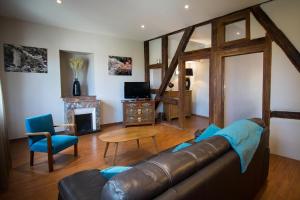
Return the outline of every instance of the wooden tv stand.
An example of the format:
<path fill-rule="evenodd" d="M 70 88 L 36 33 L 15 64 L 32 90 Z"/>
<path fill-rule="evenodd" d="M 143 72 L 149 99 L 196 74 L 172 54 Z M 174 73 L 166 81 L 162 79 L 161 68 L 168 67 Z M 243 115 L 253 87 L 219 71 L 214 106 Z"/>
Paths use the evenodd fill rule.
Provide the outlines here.
<path fill-rule="evenodd" d="M 125 127 L 135 125 L 143 125 L 150 124 L 154 125 L 155 123 L 155 101 L 153 100 L 146 99 L 144 100 L 124 100 L 122 101 L 123 105 L 123 124 Z"/>

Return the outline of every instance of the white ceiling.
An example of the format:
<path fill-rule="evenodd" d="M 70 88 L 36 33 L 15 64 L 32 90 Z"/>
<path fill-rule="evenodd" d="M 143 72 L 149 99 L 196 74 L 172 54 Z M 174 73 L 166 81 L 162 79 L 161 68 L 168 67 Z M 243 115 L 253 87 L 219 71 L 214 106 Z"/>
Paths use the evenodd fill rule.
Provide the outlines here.
<path fill-rule="evenodd" d="M 267 0 L 64 0 L 62 5 L 57 4 L 55 0 L 0 0 L 0 15 L 21 19 L 26 21 L 88 32 L 112 35 L 123 38 L 127 38 L 137 40 L 146 40 L 164 34 L 204 21 L 253 5 L 266 1 Z M 189 11 L 184 9 L 185 3 L 190 5 Z M 145 30 L 140 30 L 141 23 L 146 26 Z"/>

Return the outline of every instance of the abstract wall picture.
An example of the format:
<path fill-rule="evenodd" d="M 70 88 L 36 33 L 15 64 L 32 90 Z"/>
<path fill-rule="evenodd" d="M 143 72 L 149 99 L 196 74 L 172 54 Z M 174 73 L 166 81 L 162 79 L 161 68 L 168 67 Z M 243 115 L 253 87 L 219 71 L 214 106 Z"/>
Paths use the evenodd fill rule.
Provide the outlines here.
<path fill-rule="evenodd" d="M 8 72 L 27 72 L 42 73 L 46 73 L 48 72 L 47 61 L 47 49 L 43 48 L 30 47 L 17 45 L 5 44 L 4 45 L 4 61 L 5 71 Z"/>
<path fill-rule="evenodd" d="M 112 75 L 132 75 L 132 58 L 130 57 L 125 57 L 113 56 L 109 56 L 108 65 L 109 74 Z"/>

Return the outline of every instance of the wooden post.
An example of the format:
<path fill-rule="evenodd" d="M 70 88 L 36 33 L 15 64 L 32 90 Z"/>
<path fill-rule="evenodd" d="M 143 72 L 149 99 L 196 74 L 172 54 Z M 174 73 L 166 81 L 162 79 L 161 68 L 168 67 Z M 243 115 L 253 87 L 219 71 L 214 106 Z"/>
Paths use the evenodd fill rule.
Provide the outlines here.
<path fill-rule="evenodd" d="M 144 44 L 144 54 L 145 70 L 145 82 L 149 82 L 150 80 L 150 75 L 148 65 L 149 67 L 149 41 L 145 41 Z"/>
<path fill-rule="evenodd" d="M 168 68 L 168 36 L 163 36 L 162 39 L 162 79 L 163 81 L 166 72 Z"/>
<path fill-rule="evenodd" d="M 267 34 L 266 39 L 266 44 L 265 49 L 263 55 L 263 97 L 262 108 L 263 110 L 262 117 L 264 121 L 266 126 L 269 127 L 270 123 L 270 117 L 271 113 L 270 108 L 270 103 L 271 83 L 271 79 L 272 51 L 272 41 L 271 39 Z"/>
<path fill-rule="evenodd" d="M 185 62 L 180 56 L 178 61 L 179 75 L 178 85 L 179 91 L 179 110 L 178 117 L 179 127 L 183 129 L 184 129 L 185 115 L 185 95 L 186 91 L 185 82 Z"/>
<path fill-rule="evenodd" d="M 215 122 L 215 117 L 216 117 L 214 113 L 214 106 L 215 102 L 214 91 L 216 86 L 215 85 L 215 72 L 216 54 L 215 52 L 217 48 L 217 24 L 216 22 L 212 22 L 212 31 L 211 33 L 212 43 L 210 57 L 209 76 L 209 122 L 210 124 Z"/>

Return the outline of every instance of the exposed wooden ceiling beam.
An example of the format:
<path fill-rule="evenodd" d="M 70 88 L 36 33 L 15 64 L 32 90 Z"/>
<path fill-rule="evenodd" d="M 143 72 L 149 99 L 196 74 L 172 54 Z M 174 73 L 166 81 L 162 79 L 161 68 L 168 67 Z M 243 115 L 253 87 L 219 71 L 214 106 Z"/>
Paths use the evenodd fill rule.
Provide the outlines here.
<path fill-rule="evenodd" d="M 300 53 L 287 37 L 276 25 L 270 18 L 261 8 L 260 6 L 256 6 L 251 8 L 252 13 L 255 17 L 266 30 L 271 39 L 276 42 L 285 53 L 289 59 L 299 72 L 300 72 Z"/>

